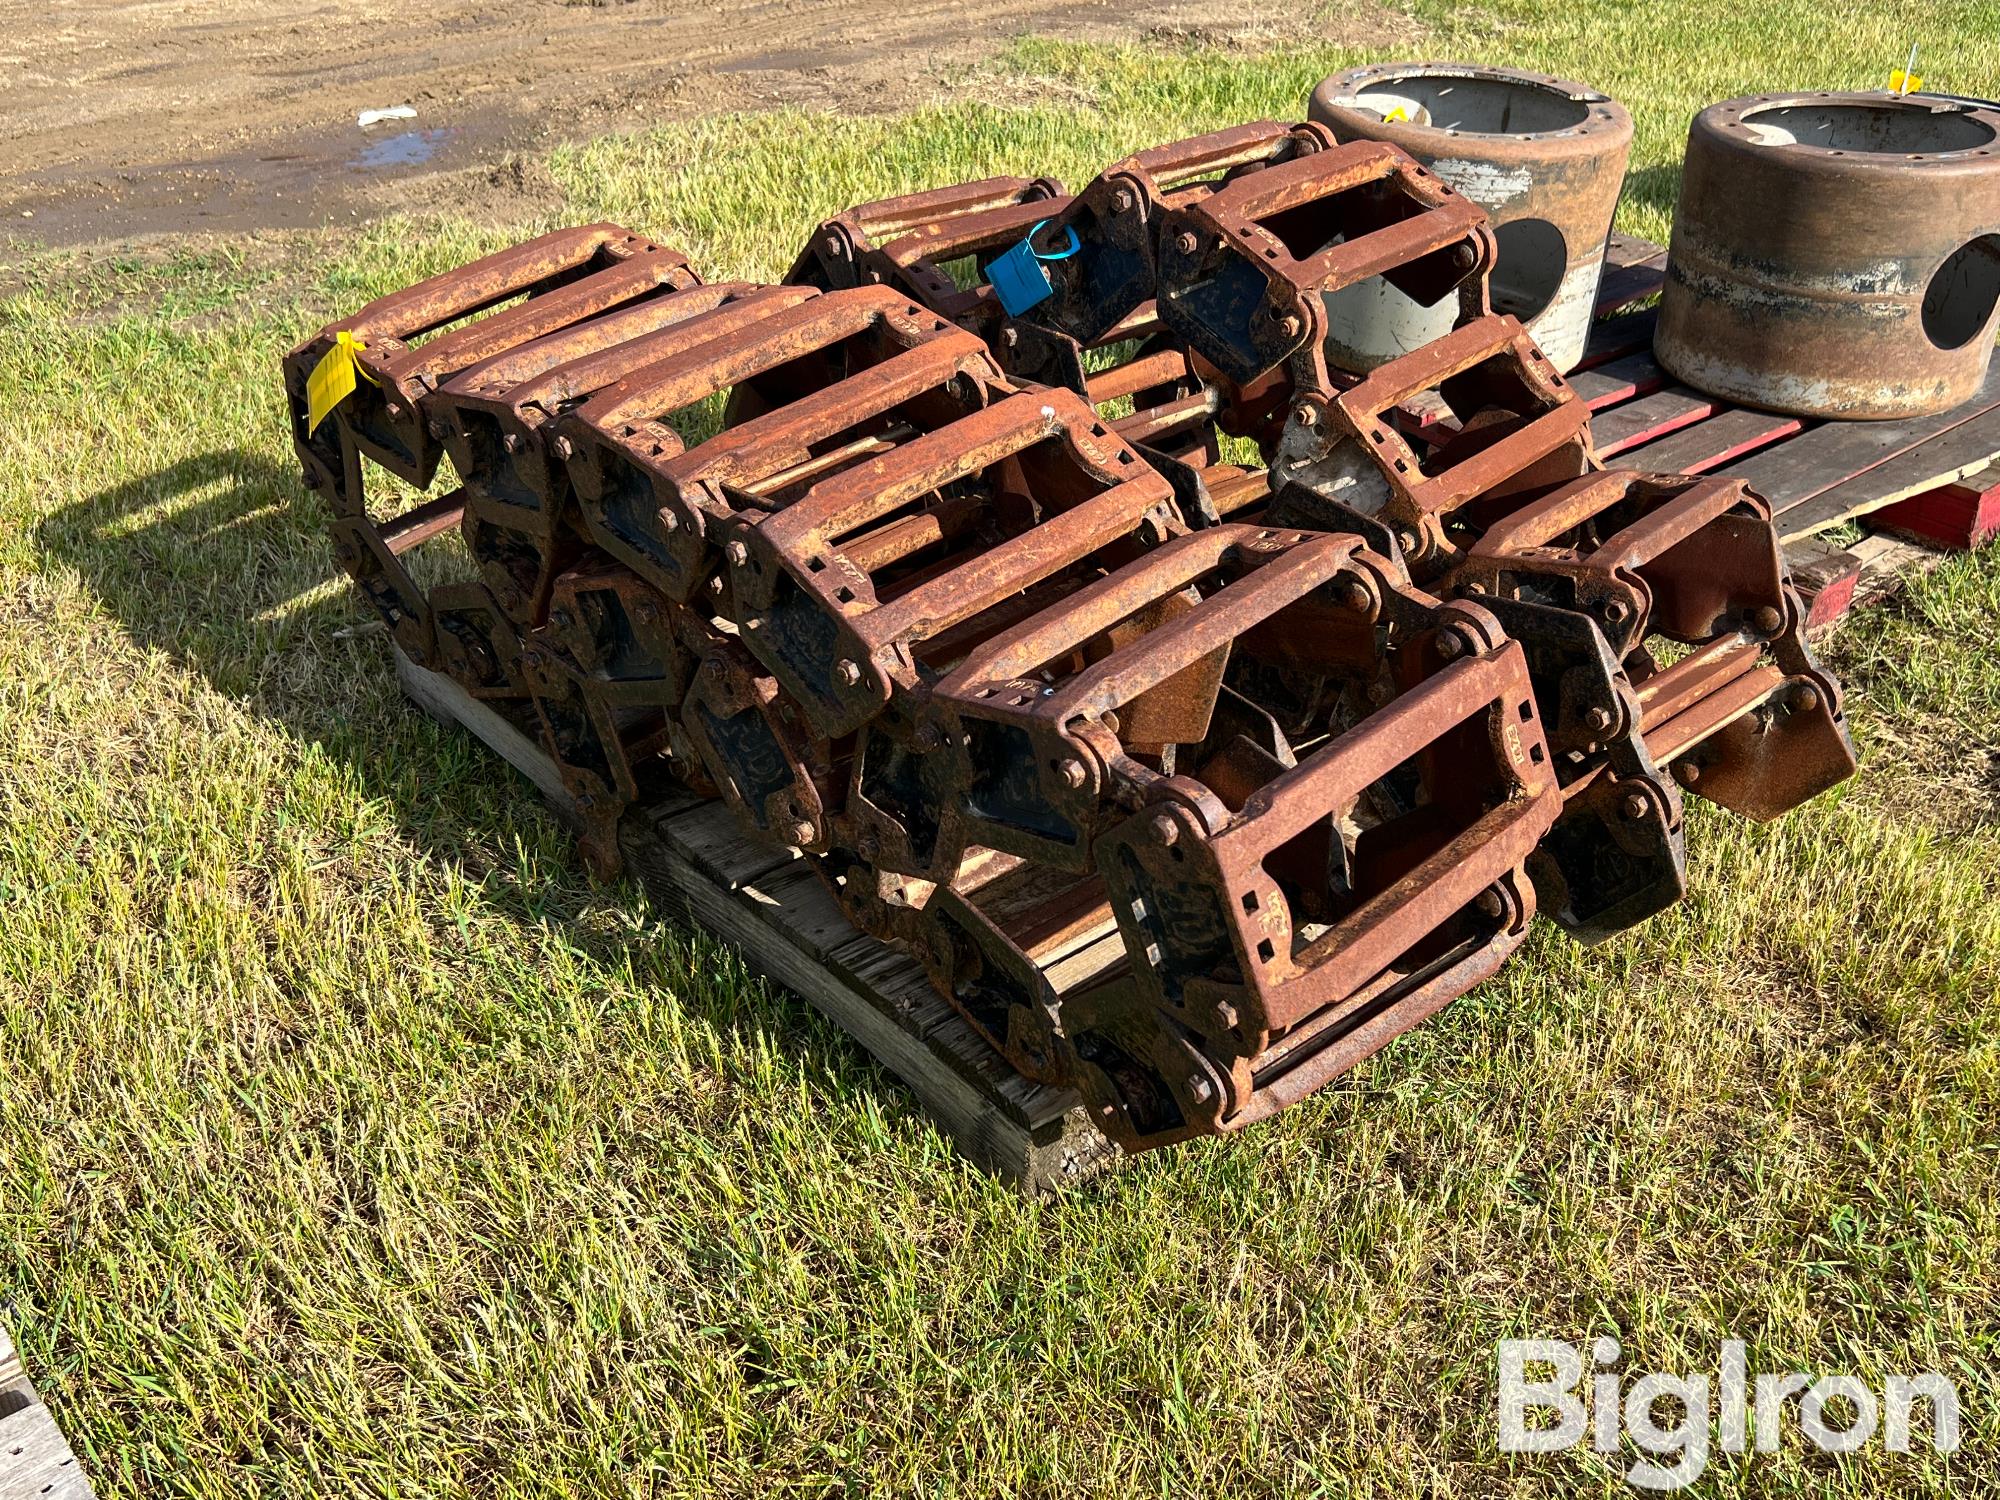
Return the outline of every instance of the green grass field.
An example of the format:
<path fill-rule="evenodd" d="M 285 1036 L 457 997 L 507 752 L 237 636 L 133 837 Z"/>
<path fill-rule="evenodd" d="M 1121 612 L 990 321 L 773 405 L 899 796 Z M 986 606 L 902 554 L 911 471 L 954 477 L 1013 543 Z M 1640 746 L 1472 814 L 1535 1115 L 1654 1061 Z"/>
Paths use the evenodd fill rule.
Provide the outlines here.
<path fill-rule="evenodd" d="M 1502 1458 L 1492 1411 L 1496 1339 L 1618 1335 L 1630 1370 L 1713 1371 L 1723 1336 L 1748 1339 L 1753 1370 L 1948 1373 L 1963 1397 L 1966 1444 L 1956 1456 L 1781 1452 L 1713 1461 L 1698 1495 L 2000 1494 L 2000 843 L 1999 554 L 1953 562 L 1834 647 L 1864 760 L 1860 779 L 1773 827 L 1748 827 L 1691 804 L 1691 899 L 1623 940 L 1583 953 L 1544 928 L 1498 979 L 1270 1127 L 1161 1154 L 1068 1200 L 1030 1204 L 964 1167 L 891 1076 L 706 936 L 667 926 L 631 886 L 592 887 L 559 827 L 501 764 L 401 703 L 383 639 L 337 580 L 283 434 L 276 358 L 332 312 L 544 225 L 434 220 L 117 262 L 12 254 L 0 330 L 0 1305 L 101 1495 L 565 1495 L 1617 1496 L 1631 1454 Z M 900 117 L 717 118 L 556 153 L 569 221 L 611 215 L 683 246 L 711 276 L 778 273 L 813 218 L 857 199 L 993 171 L 1051 171 L 1073 182 L 1136 145 L 1263 114 L 1297 115 L 1309 85 L 1352 51 L 1109 51 L 1038 42 L 966 80 L 961 102 Z M 1628 101 L 1640 125 L 1622 226 L 1663 237 L 1687 118 L 1703 102 L 1761 88 L 1879 86 L 1917 37 L 1933 85 L 1990 91 L 2000 60 L 2000 11 L 1990 4 L 1447 4 L 1423 0 L 1400 50 L 1526 64 L 1590 80 Z"/>

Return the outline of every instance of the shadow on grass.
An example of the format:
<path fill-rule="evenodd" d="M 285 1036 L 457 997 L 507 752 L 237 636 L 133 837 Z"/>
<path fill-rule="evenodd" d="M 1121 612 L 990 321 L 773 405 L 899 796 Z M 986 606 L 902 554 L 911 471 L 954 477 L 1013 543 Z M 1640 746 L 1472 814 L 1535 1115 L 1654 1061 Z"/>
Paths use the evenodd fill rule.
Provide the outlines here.
<path fill-rule="evenodd" d="M 372 749 L 376 737 L 356 716 L 365 687 L 355 676 L 368 671 L 367 644 L 386 655 L 386 644 L 365 642 L 345 589 L 314 594 L 338 575 L 314 505 L 300 502 L 297 469 L 259 453 L 231 448 L 208 451 L 96 493 L 44 519 L 36 537 L 47 556 L 70 565 L 140 647 L 162 652 L 300 741 L 318 743 L 360 772 L 371 794 L 387 795 L 393 778 Z"/>
<path fill-rule="evenodd" d="M 1641 206 L 1658 210 L 1670 221 L 1676 208 L 1681 184 L 1681 164 L 1676 162 L 1651 165 L 1631 170 L 1625 179 L 1621 202 L 1627 206 Z"/>
<path fill-rule="evenodd" d="M 527 780 L 463 729 L 438 723 L 405 699 L 396 683 L 389 642 L 334 564 L 319 503 L 302 496 L 296 466 L 238 447 L 205 452 L 97 492 L 49 516 L 36 531 L 44 555 L 73 569 L 139 647 L 163 653 L 298 743 L 315 744 L 351 774 L 361 796 L 391 810 L 406 841 L 481 881 L 494 908 L 517 921 L 558 926 L 569 943 L 612 970 L 647 971 L 631 930 L 650 916 L 677 927 L 687 948 L 674 991 L 710 1025 L 723 1034 L 750 1024 L 776 1034 L 810 1072 L 861 1081 L 853 1064 L 867 1055 L 805 1004 L 789 997 L 744 1003 L 745 970 L 726 958 L 727 947 L 647 901 L 635 880 L 608 890 L 587 878 L 572 833 Z M 555 855 L 538 866 L 555 877 L 520 881 L 507 854 L 516 840 Z"/>

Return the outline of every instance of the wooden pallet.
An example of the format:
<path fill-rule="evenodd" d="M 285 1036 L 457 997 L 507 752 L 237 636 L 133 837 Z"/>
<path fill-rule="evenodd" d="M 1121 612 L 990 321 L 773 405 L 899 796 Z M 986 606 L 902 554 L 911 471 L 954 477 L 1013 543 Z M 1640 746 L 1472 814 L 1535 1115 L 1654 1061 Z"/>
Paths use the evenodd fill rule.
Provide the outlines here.
<path fill-rule="evenodd" d="M 93 1491 L 46 1406 L 42 1403 L 26 1373 L 10 1336 L 0 1327 L 0 1500 L 95 1500 Z"/>
<path fill-rule="evenodd" d="M 907 1085 L 970 1161 L 1034 1194 L 1077 1183 L 1122 1158 L 1122 1153 L 1090 1124 L 1075 1093 L 1021 1079 L 935 992 L 919 964 L 853 928 L 804 859 L 794 852 L 775 853 L 745 837 L 736 818 L 722 803 L 687 795 L 627 815 L 619 843 L 625 860 L 660 909 L 729 941 L 755 969 L 803 997 Z M 397 672 L 407 696 L 439 720 L 462 727 L 527 777 L 565 820 L 575 824 L 574 810 L 553 764 L 530 735 L 446 677 L 418 667 L 397 651 Z"/>

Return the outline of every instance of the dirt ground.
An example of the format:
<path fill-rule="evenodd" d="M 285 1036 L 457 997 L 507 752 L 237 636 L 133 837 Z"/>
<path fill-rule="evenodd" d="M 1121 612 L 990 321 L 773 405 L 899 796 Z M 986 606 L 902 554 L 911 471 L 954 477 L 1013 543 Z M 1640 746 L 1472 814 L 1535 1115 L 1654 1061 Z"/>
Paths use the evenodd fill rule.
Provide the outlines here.
<path fill-rule="evenodd" d="M 680 115 L 791 104 L 865 111 L 904 107 L 940 93 L 971 64 L 1022 33 L 1101 39 L 1190 34 L 1219 43 L 1272 41 L 1297 9 L 1266 0 L 734 0 L 701 6 L 666 0 L 540 0 L 504 5 L 464 0 L 139 0 L 0 0 L 0 136 L 10 148 L 0 167 L 0 235 L 55 245 L 106 244 L 170 235 L 307 227 L 439 200 L 521 199 L 538 193 L 532 175 L 506 169 L 511 153 Z M 416 118 L 360 128 L 359 110 L 412 105 Z"/>

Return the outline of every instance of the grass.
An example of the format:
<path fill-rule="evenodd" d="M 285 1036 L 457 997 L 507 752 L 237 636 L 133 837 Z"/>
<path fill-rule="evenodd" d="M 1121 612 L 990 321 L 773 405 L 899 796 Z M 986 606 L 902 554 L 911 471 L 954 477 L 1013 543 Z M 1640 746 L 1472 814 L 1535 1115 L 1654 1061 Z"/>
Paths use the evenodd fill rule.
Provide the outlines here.
<path fill-rule="evenodd" d="M 281 434 L 276 355 L 327 313 L 533 228 L 434 221 L 294 238 L 256 261 L 218 250 L 114 263 L 27 262 L 0 313 L 0 1303 L 100 1495 L 962 1495 L 1619 1495 L 1630 1454 L 1502 1458 L 1491 1411 L 1497 1338 L 1618 1335 L 1626 1370 L 1713 1371 L 1721 1337 L 1746 1338 L 1753 1370 L 1949 1373 L 1963 1396 L 1966 1444 L 1958 1456 L 1780 1453 L 1714 1461 L 1695 1494 L 1822 1496 L 2000 1493 L 1999 916 L 2000 676 L 1990 660 L 2000 556 L 1957 560 L 1840 642 L 1864 774 L 1775 827 L 1693 813 L 1690 900 L 1631 935 L 1586 954 L 1544 930 L 1499 979 L 1268 1128 L 1151 1157 L 1087 1194 L 1030 1204 L 963 1167 L 891 1077 L 703 934 L 665 926 L 632 887 L 592 887 L 559 829 L 503 767 L 400 703 L 384 649 L 332 573 Z M 1076 182 L 1116 152 L 1187 129 L 1296 108 L 1313 79 L 1357 54 L 1294 44 L 1272 56 L 1023 43 L 946 105 L 895 118 L 715 118 L 555 153 L 568 219 L 610 214 L 683 244 L 712 275 L 780 272 L 811 218 L 857 198 L 993 170 L 1052 171 Z M 1503 4 L 1417 7 L 1422 47 L 1580 75 L 1628 100 L 1641 122 L 1624 227 L 1662 235 L 1685 118 L 1704 101 L 1761 87 L 1878 84 L 1917 36 L 1934 82 L 1975 87 L 2000 61 L 1990 6 Z"/>

